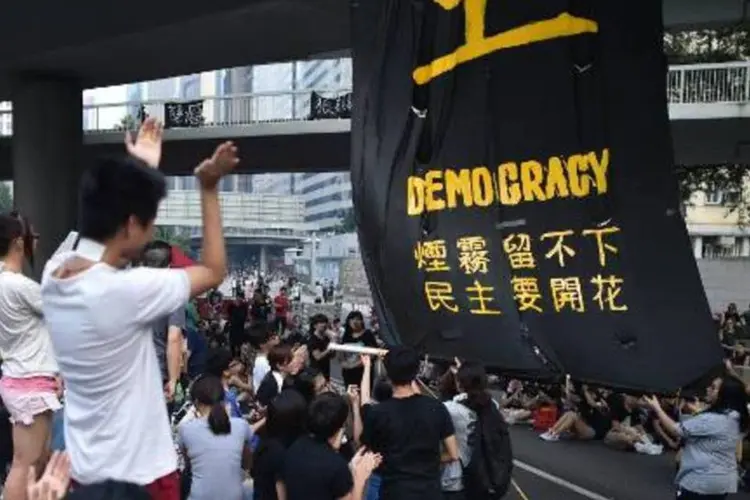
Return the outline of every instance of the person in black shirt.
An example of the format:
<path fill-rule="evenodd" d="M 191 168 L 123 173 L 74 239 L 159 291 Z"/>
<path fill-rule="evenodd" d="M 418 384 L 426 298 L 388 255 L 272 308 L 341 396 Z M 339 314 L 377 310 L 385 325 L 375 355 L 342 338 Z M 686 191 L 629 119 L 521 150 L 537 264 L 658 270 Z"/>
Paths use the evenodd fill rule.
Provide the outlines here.
<path fill-rule="evenodd" d="M 292 388 L 301 394 L 308 404 L 312 402 L 315 397 L 328 390 L 327 380 L 320 371 L 311 366 L 303 369 L 298 373 L 292 377 L 289 387 Z"/>
<path fill-rule="evenodd" d="M 328 318 L 323 314 L 315 314 L 310 321 L 310 332 L 308 340 L 308 351 L 310 354 L 310 364 L 319 370 L 327 380 L 330 378 L 331 359 L 334 353 L 328 349 L 331 339 L 328 330 Z"/>
<path fill-rule="evenodd" d="M 377 348 L 378 344 L 377 339 L 371 331 L 364 328 L 364 319 L 361 311 L 352 311 L 348 315 L 345 321 L 344 333 L 342 337 L 341 343 L 365 347 Z M 342 353 L 341 356 L 342 376 L 346 387 L 353 385 L 359 386 L 363 375 L 363 369 L 359 355 Z"/>
<path fill-rule="evenodd" d="M 254 292 L 251 304 L 250 305 L 250 312 L 253 325 L 264 325 L 268 323 L 271 308 L 266 297 L 263 292 L 262 287 L 258 287 Z"/>
<path fill-rule="evenodd" d="M 272 347 L 267 357 L 271 370 L 265 375 L 258 388 L 256 395 L 256 401 L 263 406 L 268 406 L 275 397 L 281 392 L 284 387 L 284 382 L 288 375 L 293 374 L 293 364 L 294 355 L 291 347 L 284 345 L 277 345 Z"/>
<path fill-rule="evenodd" d="M 731 357 L 730 357 L 732 365 L 737 366 L 746 366 L 750 365 L 750 358 L 746 349 L 744 345 L 740 343 L 736 343 L 731 353 Z"/>
<path fill-rule="evenodd" d="M 248 305 L 244 298 L 244 293 L 240 293 L 228 308 L 229 322 L 229 339 L 232 353 L 235 357 L 240 355 L 241 345 L 248 340 L 245 334 L 245 325 L 247 321 L 248 313 Z"/>
<path fill-rule="evenodd" d="M 737 305 L 734 303 L 730 303 L 727 308 L 724 314 L 724 323 L 730 318 L 734 323 L 738 324 L 742 324 L 742 319 L 738 311 Z"/>
<path fill-rule="evenodd" d="M 282 474 L 286 449 L 306 432 L 307 403 L 297 391 L 285 388 L 269 405 L 265 424 L 258 448 L 254 454 L 251 473 L 254 482 L 253 495 L 253 500 L 278 500 L 277 491 L 282 488 Z"/>
<path fill-rule="evenodd" d="M 380 500 L 432 500 L 441 498 L 440 464 L 458 461 L 458 448 L 451 417 L 444 405 L 437 400 L 420 394 L 415 382 L 419 368 L 420 358 L 413 349 L 401 345 L 391 349 L 385 357 L 384 364 L 393 386 L 393 395 L 391 399 L 375 405 L 365 404 L 362 410 L 363 430 L 361 438 L 363 445 L 383 455 L 383 464 L 379 472 L 382 478 Z"/>
<path fill-rule="evenodd" d="M 349 465 L 337 451 L 341 446 L 345 428 L 349 413 L 349 406 L 342 396 L 331 393 L 326 393 L 317 397 L 309 407 L 307 425 L 309 434 L 301 437 L 287 450 L 282 475 L 285 498 L 289 500 L 358 500 L 362 499 L 367 481 L 373 471 L 380 463 L 380 456 L 360 449 Z"/>
<path fill-rule="evenodd" d="M 605 437 L 604 442 L 608 445 L 618 449 L 627 450 L 632 450 L 636 444 L 644 439 L 645 433 L 640 426 L 639 411 L 636 398 L 630 395 L 617 393 L 613 393 L 607 401 L 612 422 L 612 427 Z"/>

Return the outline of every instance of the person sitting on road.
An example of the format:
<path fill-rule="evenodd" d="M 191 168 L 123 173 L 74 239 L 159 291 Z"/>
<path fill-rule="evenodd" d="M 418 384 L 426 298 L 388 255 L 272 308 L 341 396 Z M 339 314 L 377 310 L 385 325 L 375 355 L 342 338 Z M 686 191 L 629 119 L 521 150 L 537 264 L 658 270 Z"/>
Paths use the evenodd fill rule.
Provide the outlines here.
<path fill-rule="evenodd" d="M 609 408 L 604 400 L 597 392 L 592 390 L 587 385 L 575 386 L 575 391 L 580 399 L 576 409 L 568 411 L 562 415 L 554 425 L 547 431 L 539 436 L 542 440 L 553 442 L 558 441 L 563 434 L 572 439 L 585 440 L 602 440 L 612 428 L 612 421 Z"/>

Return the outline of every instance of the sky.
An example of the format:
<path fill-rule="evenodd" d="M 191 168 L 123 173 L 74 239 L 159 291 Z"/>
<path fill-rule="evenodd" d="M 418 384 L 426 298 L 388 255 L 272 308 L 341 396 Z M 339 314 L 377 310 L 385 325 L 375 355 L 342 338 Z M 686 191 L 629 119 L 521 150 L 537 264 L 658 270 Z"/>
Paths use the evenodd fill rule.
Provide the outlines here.
<path fill-rule="evenodd" d="M 122 118 L 127 114 L 127 106 L 100 106 L 108 104 L 119 104 L 127 101 L 127 85 L 116 85 L 107 87 L 85 90 L 83 94 L 84 107 L 94 105 L 97 107 L 85 111 L 85 126 L 98 129 L 111 129 L 121 122 Z"/>

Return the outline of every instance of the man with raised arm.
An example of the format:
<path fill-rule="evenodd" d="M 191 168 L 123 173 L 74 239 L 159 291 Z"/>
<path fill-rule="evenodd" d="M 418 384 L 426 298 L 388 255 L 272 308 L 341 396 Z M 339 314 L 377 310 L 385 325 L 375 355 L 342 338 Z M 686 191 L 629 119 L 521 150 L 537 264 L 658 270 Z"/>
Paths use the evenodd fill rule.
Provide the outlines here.
<path fill-rule="evenodd" d="M 152 239 L 159 202 L 166 196 L 165 178 L 157 169 L 161 155 L 162 129 L 156 120 L 148 118 L 134 139 L 126 138 L 127 157 L 100 161 L 83 175 L 80 188 L 79 242 L 74 250 L 62 252 L 51 259 L 45 267 L 42 280 L 43 310 L 66 387 L 65 434 L 74 484 L 85 485 L 109 479 L 144 485 L 155 500 L 178 500 L 180 489 L 176 455 L 166 412 L 166 404 L 152 334 L 153 322 L 165 317 L 194 297 L 219 285 L 226 275 L 226 258 L 217 187 L 218 181 L 238 164 L 236 149 L 231 143 L 220 144 L 211 158 L 203 161 L 194 171 L 200 185 L 203 226 L 202 263 L 185 269 L 126 268 L 129 262 L 140 255 L 144 246 Z"/>

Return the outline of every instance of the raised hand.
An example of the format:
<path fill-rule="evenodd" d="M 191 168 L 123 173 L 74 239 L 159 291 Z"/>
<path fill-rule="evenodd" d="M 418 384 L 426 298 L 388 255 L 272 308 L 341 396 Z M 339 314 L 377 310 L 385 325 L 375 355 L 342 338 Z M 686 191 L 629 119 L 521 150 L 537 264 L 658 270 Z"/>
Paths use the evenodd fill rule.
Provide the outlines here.
<path fill-rule="evenodd" d="M 347 389 L 347 393 L 349 397 L 352 406 L 356 408 L 360 407 L 360 398 L 359 387 L 355 385 L 350 385 Z"/>
<path fill-rule="evenodd" d="M 29 500 L 60 500 L 66 495 L 70 481 L 70 461 L 68 455 L 63 452 L 54 452 L 44 471 L 42 476 L 37 482 L 35 466 L 31 466 L 28 472 L 27 495 Z"/>
<path fill-rule="evenodd" d="M 654 396 L 644 396 L 644 400 L 650 407 L 654 409 L 661 408 L 661 406 L 659 400 Z"/>
<path fill-rule="evenodd" d="M 161 123 L 155 118 L 149 117 L 141 125 L 134 140 L 131 132 L 126 130 L 125 137 L 125 146 L 128 153 L 146 163 L 153 168 L 158 168 L 162 154 L 163 128 Z"/>
<path fill-rule="evenodd" d="M 368 451 L 364 448 L 361 448 L 351 460 L 350 465 L 352 473 L 356 480 L 365 481 L 370 477 L 372 473 L 382 463 L 382 455 Z"/>
<path fill-rule="evenodd" d="M 367 368 L 371 367 L 372 361 L 370 355 L 362 354 L 360 356 L 360 360 L 363 367 Z"/>
<path fill-rule="evenodd" d="M 194 173 L 204 188 L 211 188 L 215 187 L 221 178 L 231 173 L 240 161 L 237 155 L 237 148 L 230 140 L 217 146 L 211 158 L 206 159 L 195 169 Z"/>

